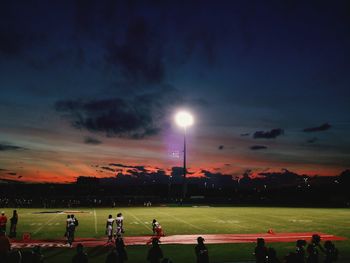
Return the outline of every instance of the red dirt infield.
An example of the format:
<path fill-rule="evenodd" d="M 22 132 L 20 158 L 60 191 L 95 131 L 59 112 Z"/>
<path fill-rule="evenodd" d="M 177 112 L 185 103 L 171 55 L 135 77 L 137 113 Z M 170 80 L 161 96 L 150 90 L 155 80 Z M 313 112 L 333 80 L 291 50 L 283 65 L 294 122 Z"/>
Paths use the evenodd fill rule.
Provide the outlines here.
<path fill-rule="evenodd" d="M 279 233 L 271 234 L 267 233 L 257 234 L 214 234 L 192 235 L 175 235 L 160 237 L 161 244 L 196 244 L 197 238 L 198 236 L 202 236 L 205 240 L 205 244 L 215 244 L 238 243 L 255 243 L 257 238 L 264 238 L 267 243 L 276 242 L 294 242 L 299 239 L 304 239 L 308 241 L 310 240 L 313 234 L 317 234 L 321 236 L 321 241 L 330 240 L 337 241 L 346 240 L 346 238 L 318 232 L 306 232 L 304 233 Z M 58 240 L 41 240 L 19 241 L 12 241 L 12 248 L 23 248 L 36 246 L 38 245 L 44 247 L 66 247 L 66 243 L 64 239 Z M 76 238 L 74 244 L 82 243 L 86 247 L 105 246 L 112 245 L 107 243 L 106 239 L 82 238 Z M 150 242 L 153 236 L 130 236 L 124 237 L 124 241 L 127 246 L 136 245 L 145 245 Z"/>

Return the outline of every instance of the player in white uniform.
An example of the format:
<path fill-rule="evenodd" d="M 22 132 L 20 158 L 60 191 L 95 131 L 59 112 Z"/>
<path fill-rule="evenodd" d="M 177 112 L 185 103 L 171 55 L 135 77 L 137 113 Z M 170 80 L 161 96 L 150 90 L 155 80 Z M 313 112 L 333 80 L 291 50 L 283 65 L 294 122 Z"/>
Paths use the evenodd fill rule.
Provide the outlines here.
<path fill-rule="evenodd" d="M 106 223 L 106 233 L 108 237 L 108 241 L 106 242 L 110 243 L 114 241 L 112 239 L 113 237 L 113 230 L 114 218 L 113 220 L 112 215 L 109 215 L 109 216 Z"/>
<path fill-rule="evenodd" d="M 116 228 L 115 237 L 120 236 L 124 233 L 123 223 L 124 219 L 122 213 L 118 213 L 115 221 L 116 223 Z"/>

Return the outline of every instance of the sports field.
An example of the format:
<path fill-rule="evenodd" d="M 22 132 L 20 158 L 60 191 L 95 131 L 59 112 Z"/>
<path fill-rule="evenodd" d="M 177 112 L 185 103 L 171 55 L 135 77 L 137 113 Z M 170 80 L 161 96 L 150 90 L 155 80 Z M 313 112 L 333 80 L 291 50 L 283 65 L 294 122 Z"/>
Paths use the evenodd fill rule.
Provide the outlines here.
<path fill-rule="evenodd" d="M 74 213 L 79 220 L 79 225 L 76 232 L 76 238 L 95 238 L 99 240 L 104 237 L 106 220 L 109 214 L 116 216 L 117 212 L 122 212 L 124 217 L 125 237 L 134 236 L 144 236 L 151 235 L 151 221 L 155 218 L 160 222 L 167 236 L 177 235 L 234 234 L 266 234 L 270 228 L 276 233 L 292 233 L 319 232 L 347 238 L 343 241 L 334 241 L 340 252 L 340 262 L 350 262 L 350 209 L 314 208 L 268 208 L 246 207 L 120 207 L 122 208 L 99 209 L 83 208 L 65 209 L 17 209 L 19 214 L 18 237 L 22 237 L 23 232 L 30 232 L 33 240 L 59 240 L 64 237 L 66 213 Z M 229 244 L 208 244 L 211 262 L 236 262 L 253 260 L 254 243 L 237 243 Z M 162 244 L 164 254 L 175 262 L 195 262 L 193 245 Z M 69 248 L 44 248 L 43 251 L 46 257 L 46 262 L 69 262 L 75 251 Z M 130 262 L 145 262 L 148 247 L 141 245 L 127 247 Z M 105 246 L 86 248 L 90 258 L 90 262 L 103 262 L 109 249 Z M 289 252 L 294 250 L 294 242 L 274 242 L 266 244 L 275 248 L 280 259 Z M 13 209 L 7 208 L 4 210 L 9 217 Z"/>

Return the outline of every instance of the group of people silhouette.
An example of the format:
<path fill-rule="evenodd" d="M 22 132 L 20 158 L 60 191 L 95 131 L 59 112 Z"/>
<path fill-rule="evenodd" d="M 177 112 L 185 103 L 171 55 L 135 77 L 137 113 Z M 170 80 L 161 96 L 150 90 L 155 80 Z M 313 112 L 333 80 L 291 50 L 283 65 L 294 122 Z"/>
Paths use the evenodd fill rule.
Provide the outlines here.
<path fill-rule="evenodd" d="M 311 239 L 311 243 L 307 244 L 306 240 L 296 240 L 296 247 L 295 251 L 291 252 L 285 257 L 283 262 L 288 263 L 320 263 L 320 251 L 324 253 L 324 258 L 323 263 L 329 263 L 336 262 L 338 258 L 338 251 L 333 242 L 329 241 L 330 240 L 325 241 L 323 246 L 321 246 L 321 239 L 318 234 L 314 234 Z M 275 249 L 270 247 L 268 249 L 265 244 L 265 240 L 262 238 L 257 238 L 257 245 L 254 251 L 254 255 L 257 263 L 280 263 L 281 261 L 277 258 L 277 254 Z"/>

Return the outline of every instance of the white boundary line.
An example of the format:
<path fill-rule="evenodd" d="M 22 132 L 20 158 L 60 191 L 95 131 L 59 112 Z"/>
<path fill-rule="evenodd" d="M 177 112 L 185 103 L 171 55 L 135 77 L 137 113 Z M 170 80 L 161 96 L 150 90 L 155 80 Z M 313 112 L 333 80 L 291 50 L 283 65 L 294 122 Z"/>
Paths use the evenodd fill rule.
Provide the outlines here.
<path fill-rule="evenodd" d="M 198 229 L 196 230 L 206 231 L 206 230 L 190 223 L 184 220 L 180 219 L 176 217 L 171 216 L 169 213 L 167 213 L 159 211 L 159 213 L 161 213 L 178 221 L 186 224 L 191 226 L 192 227 Z"/>
<path fill-rule="evenodd" d="M 41 229 L 45 227 L 47 225 L 52 221 L 58 217 L 59 215 L 60 214 L 56 214 L 45 223 L 34 231 L 33 234 L 36 234 L 41 231 Z"/>
<path fill-rule="evenodd" d="M 136 216 L 129 211 L 127 213 L 129 214 L 142 225 L 148 230 L 150 230 L 152 233 L 152 231 L 151 227 L 150 227 L 143 222 Z"/>

